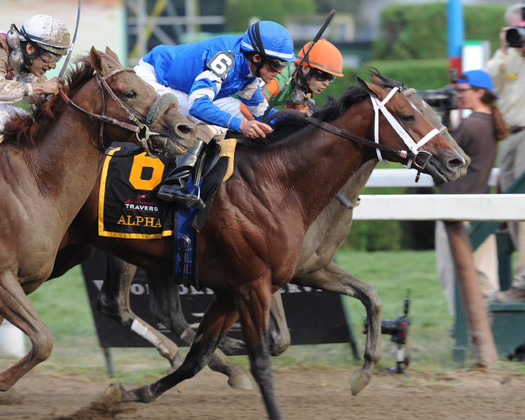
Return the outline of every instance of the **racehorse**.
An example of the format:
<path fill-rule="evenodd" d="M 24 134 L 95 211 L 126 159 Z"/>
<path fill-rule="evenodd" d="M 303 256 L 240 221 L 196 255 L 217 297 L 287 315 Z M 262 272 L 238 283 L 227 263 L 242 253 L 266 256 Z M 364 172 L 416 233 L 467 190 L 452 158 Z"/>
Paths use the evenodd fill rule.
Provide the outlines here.
<path fill-rule="evenodd" d="M 358 205 L 359 197 L 375 166 L 375 162 L 369 162 L 360 168 L 348 181 L 336 197 L 344 196 L 332 200 L 307 231 L 296 271 L 291 282 L 304 287 L 311 287 L 357 298 L 362 302 L 366 309 L 368 319 L 379 318 L 381 310 L 381 302 L 377 293 L 371 285 L 363 282 L 353 276 L 337 264 L 335 260 L 336 253 L 346 240 L 350 232 L 352 224 L 353 208 Z M 388 79 L 389 84 L 399 87 L 416 108 L 441 132 L 463 157 L 467 164 L 460 169 L 460 176 L 465 174 L 471 158 L 460 149 L 433 109 L 418 96 L 415 89 L 405 89 L 402 84 L 392 79 Z M 272 336 L 277 342 L 273 344 L 280 354 L 284 352 L 291 342 L 280 294 L 276 293 L 273 297 L 271 309 L 274 330 Z M 369 354 L 374 354 L 380 351 L 380 331 L 376 331 L 369 326 L 366 334 L 365 357 Z"/>
<path fill-rule="evenodd" d="M 249 353 L 252 373 L 260 387 L 270 418 L 281 418 L 274 392 L 268 345 L 269 307 L 272 293 L 290 281 L 295 271 L 305 233 L 310 225 L 343 185 L 364 165 L 374 166 L 377 162 L 376 149 L 387 159 L 411 165 L 432 175 L 437 184 L 458 178 L 466 161 L 409 101 L 397 88 L 387 84 L 368 83 L 360 80 L 361 87 L 352 87 L 339 99 L 307 119 L 290 116 L 277 123 L 274 134 L 262 144 L 243 141 L 237 147 L 234 176 L 219 188 L 200 238 L 200 276 L 203 286 L 214 289 L 215 295 L 197 331 L 197 337 L 181 367 L 154 383 L 131 391 L 121 389 L 123 401 L 151 401 L 181 381 L 193 376 L 207 363 L 211 354 L 239 314 Z M 156 258 L 155 271 L 170 270 L 171 255 L 163 241 L 150 240 L 147 247 L 139 244 L 141 252 L 134 263 L 138 265 L 149 258 Z M 352 388 L 359 392 L 369 381 L 380 353 L 365 355 L 365 366 L 354 376 Z M 130 261 L 129 248 L 125 252 L 114 241 L 111 252 Z M 95 246 L 108 250 L 111 239 L 101 237 L 92 242 Z M 377 316 L 373 328 L 380 332 L 380 321 Z"/>
<path fill-rule="evenodd" d="M 26 295 L 37 289 L 50 276 L 57 251 L 68 228 L 85 201 L 97 178 L 106 148 L 115 139 L 142 145 L 151 153 L 175 156 L 186 152 L 196 141 L 195 126 L 178 112 L 176 103 L 170 95 L 161 97 L 131 69 L 122 67 L 116 55 L 108 48 L 104 54 L 92 47 L 89 55 L 79 59 L 75 71 L 68 72 L 68 85 L 59 95 L 46 102 L 35 103 L 36 109 L 32 115 L 10 118 L 3 132 L 4 139 L 0 147 L 0 190 L 2 214 L 0 221 L 0 322 L 5 318 L 29 336 L 33 347 L 26 356 L 9 368 L 0 373 L 0 391 L 6 391 L 33 367 L 49 357 L 53 344 L 52 334 L 33 307 Z"/>
<path fill-rule="evenodd" d="M 137 268 L 109 253 L 120 250 L 127 261 L 143 265 L 148 273 L 150 297 L 150 310 L 156 320 L 165 326 L 188 345 L 194 340 L 195 332 L 185 320 L 180 302 L 178 285 L 171 281 L 166 281 L 165 273 L 154 272 L 159 266 L 156 256 L 148 254 L 150 242 L 141 240 L 139 247 L 128 250 L 131 241 L 114 240 L 101 242 L 97 236 L 97 211 L 99 199 L 99 185 L 97 184 L 72 226 L 72 230 L 76 232 L 77 242 L 60 251 L 57 260 L 55 277 L 61 275 L 70 268 L 91 256 L 94 250 L 91 242 L 106 250 L 106 275 L 99 295 L 97 306 L 99 310 L 123 325 L 135 331 L 141 331 L 142 336 L 158 349 L 159 353 L 169 361 L 172 367 L 177 367 L 181 362 L 177 345 L 134 313 L 129 302 L 130 286 Z M 334 261 L 336 252 L 346 239 L 351 229 L 353 208 L 376 163 L 372 160 L 357 170 L 337 196 L 343 194 L 346 199 L 344 206 L 339 198 L 334 198 L 308 229 L 292 283 L 333 291 L 360 299 L 367 311 L 367 319 L 380 318 L 381 302 L 373 286 L 355 279 Z M 283 353 L 291 343 L 280 292 L 276 292 L 272 297 L 271 314 L 271 354 L 275 356 Z M 407 89 L 397 81 L 388 79 L 389 84 L 399 87 L 405 95 L 448 140 L 453 147 L 458 146 L 432 109 L 419 97 L 414 89 Z M 227 361 L 219 352 L 212 355 L 209 367 L 228 376 L 228 383 L 234 388 L 251 388 L 250 383 L 241 370 Z M 380 353 L 380 332 L 374 330 L 374 322 L 366 336 L 365 361 L 370 354 Z M 242 352 L 238 341 L 225 337 L 221 342 L 220 347 L 228 356 Z M 468 163 L 471 159 L 458 147 L 458 151 Z M 466 165 L 460 169 L 460 174 L 466 171 Z"/>

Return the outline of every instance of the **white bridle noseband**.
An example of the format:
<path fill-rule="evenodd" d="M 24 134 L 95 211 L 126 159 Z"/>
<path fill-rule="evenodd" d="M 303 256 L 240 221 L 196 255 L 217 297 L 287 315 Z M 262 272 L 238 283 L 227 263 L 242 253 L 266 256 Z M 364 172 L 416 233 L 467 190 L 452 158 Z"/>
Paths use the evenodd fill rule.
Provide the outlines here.
<path fill-rule="evenodd" d="M 381 111 L 387 120 L 401 138 L 409 150 L 414 154 L 414 158 L 409 160 L 405 167 L 410 168 L 419 152 L 418 149 L 423 146 L 442 131 L 443 129 L 439 130 L 436 128 L 433 129 L 416 143 L 390 112 L 385 105 L 399 89 L 398 87 L 394 87 L 384 99 L 381 102 L 377 97 L 370 95 L 375 115 L 374 118 L 374 139 L 377 144 L 379 144 L 379 115 Z M 380 149 L 376 149 L 376 153 L 379 160 L 383 163 L 389 163 L 383 159 Z"/>

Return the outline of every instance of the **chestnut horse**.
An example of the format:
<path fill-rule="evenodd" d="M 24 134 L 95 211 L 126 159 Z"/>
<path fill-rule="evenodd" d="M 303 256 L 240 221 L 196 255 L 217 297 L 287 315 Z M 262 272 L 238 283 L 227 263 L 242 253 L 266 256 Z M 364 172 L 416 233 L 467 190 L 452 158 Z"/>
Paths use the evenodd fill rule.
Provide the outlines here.
<path fill-rule="evenodd" d="M 239 315 L 247 343 L 252 373 L 260 387 L 270 418 L 281 418 L 274 392 L 268 344 L 269 307 L 272 293 L 290 281 L 295 271 L 305 233 L 311 224 L 344 184 L 364 165 L 373 167 L 377 161 L 376 150 L 380 150 L 385 159 L 409 164 L 432 175 L 437 183 L 457 179 L 466 161 L 407 99 L 398 89 L 386 84 L 367 83 L 360 80 L 361 88 L 352 87 L 339 99 L 315 114 L 313 119 L 288 117 L 277 123 L 274 135 L 260 144 L 243 141 L 237 146 L 234 176 L 219 189 L 200 239 L 200 277 L 204 286 L 215 290 L 215 295 L 197 331 L 197 337 L 181 367 L 153 384 L 130 391 L 120 390 L 124 401 L 151 401 L 181 381 L 190 378 L 206 365 L 213 351 Z M 155 273 L 170 273 L 171 252 L 163 240 L 150 240 L 147 247 L 137 243 L 135 264 L 154 268 Z M 352 390 L 357 393 L 368 383 L 380 353 L 365 354 L 365 365 L 353 377 Z M 131 262 L 129 247 L 125 251 L 110 238 L 98 238 L 92 243 L 101 249 L 108 249 Z M 376 316 L 377 322 L 368 324 L 380 332 L 380 319 Z M 92 211 L 85 206 L 83 210 L 92 215 Z M 152 258 L 156 264 L 146 262 Z"/>
<path fill-rule="evenodd" d="M 69 74 L 66 92 L 45 102 L 40 102 L 32 116 L 13 117 L 6 125 L 3 133 L 4 140 L 0 147 L 0 190 L 2 214 L 0 221 L 0 322 L 5 318 L 29 336 L 32 346 L 28 354 L 14 365 L 0 373 L 0 391 L 6 391 L 32 368 L 49 357 L 53 344 L 52 334 L 37 313 L 26 295 L 37 289 L 50 275 L 57 252 L 68 228 L 85 201 L 97 179 L 106 147 L 112 141 L 117 140 L 142 144 L 147 151 L 175 156 L 186 152 L 196 141 L 195 126 L 178 112 L 176 103 L 171 96 L 161 97 L 131 69 L 122 67 L 116 55 L 108 48 L 105 54 L 92 48 L 89 56 L 81 58 L 76 69 Z"/>

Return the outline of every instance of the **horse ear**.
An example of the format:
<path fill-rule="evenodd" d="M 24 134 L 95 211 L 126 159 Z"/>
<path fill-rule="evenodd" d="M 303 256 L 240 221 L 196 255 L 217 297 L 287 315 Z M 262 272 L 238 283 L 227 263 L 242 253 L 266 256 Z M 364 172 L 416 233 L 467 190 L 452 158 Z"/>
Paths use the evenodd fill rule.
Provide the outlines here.
<path fill-rule="evenodd" d="M 113 59 L 116 63 L 120 64 L 120 61 L 118 56 L 112 49 L 107 46 L 105 51 L 107 55 Z"/>
<path fill-rule="evenodd" d="M 372 88 L 376 86 L 372 84 L 368 82 L 367 82 L 362 79 L 358 77 L 357 79 L 362 89 L 366 91 L 370 94 L 376 96 L 378 96 L 376 92 L 376 91 Z"/>
<path fill-rule="evenodd" d="M 100 52 L 93 46 L 90 51 L 90 55 L 91 63 L 96 72 L 100 74 L 100 75 L 104 75 L 109 73 L 109 68 L 103 59 Z"/>

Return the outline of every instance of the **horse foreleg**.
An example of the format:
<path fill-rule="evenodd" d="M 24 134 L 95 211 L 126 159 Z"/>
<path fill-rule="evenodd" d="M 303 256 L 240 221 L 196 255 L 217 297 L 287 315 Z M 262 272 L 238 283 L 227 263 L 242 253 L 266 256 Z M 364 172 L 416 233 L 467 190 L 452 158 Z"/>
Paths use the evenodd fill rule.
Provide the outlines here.
<path fill-rule="evenodd" d="M 135 314 L 131 309 L 129 300 L 131 283 L 134 277 L 137 268 L 115 256 L 106 253 L 106 259 L 107 265 L 105 278 L 97 300 L 97 306 L 98 310 L 118 322 L 122 325 L 128 327 L 156 347 L 160 355 L 168 360 L 171 366 L 179 366 L 181 361 L 178 351 L 178 346 L 170 339 Z"/>
<path fill-rule="evenodd" d="M 6 391 L 30 370 L 38 364 L 49 358 L 53 347 L 53 337 L 51 332 L 47 326 L 41 319 L 24 292 L 15 275 L 11 272 L 4 272 L 0 274 L 0 318 L 5 318 L 25 333 L 29 338 L 32 344 L 32 347 L 28 354 L 8 369 L 0 373 L 0 391 Z"/>
<path fill-rule="evenodd" d="M 179 287 L 177 283 L 173 281 L 168 281 L 164 275 L 158 275 L 148 272 L 149 290 L 150 310 L 157 321 L 161 323 L 176 335 L 183 340 L 186 344 L 191 345 L 195 337 L 195 332 L 187 322 L 184 316 L 180 299 Z M 218 348 L 211 356 L 209 367 L 216 372 L 222 373 L 228 377 L 228 383 L 232 388 L 253 390 L 252 383 L 242 370 L 228 362 L 220 350 Z M 236 347 L 241 347 L 236 343 L 240 340 L 229 339 L 228 344 L 234 342 Z M 228 338 L 224 337 L 221 344 Z"/>
<path fill-rule="evenodd" d="M 321 269 L 303 276 L 291 279 L 293 283 L 303 286 L 312 287 L 353 297 L 359 299 L 365 307 L 367 315 L 367 331 L 364 355 L 364 363 L 362 368 L 353 372 L 351 378 L 351 390 L 353 395 L 357 395 L 369 382 L 373 374 L 374 369 L 381 357 L 381 313 L 382 305 L 379 296 L 372 286 L 356 278 L 333 262 L 332 263 Z"/>
<path fill-rule="evenodd" d="M 279 291 L 273 293 L 270 308 L 270 328 L 269 332 L 270 342 L 270 350 L 272 356 L 278 356 L 283 353 L 291 345 L 291 338 L 286 319 L 286 317 L 282 300 L 281 292 Z"/>
<path fill-rule="evenodd" d="M 270 345 L 270 352 L 272 356 L 279 356 L 291 345 L 291 338 L 282 301 L 281 291 L 278 291 L 272 294 L 272 299 L 270 309 L 269 339 Z M 229 356 L 244 355 L 248 354 L 245 343 L 239 340 L 232 339 L 229 337 L 224 337 L 219 346 L 222 351 Z"/>
<path fill-rule="evenodd" d="M 218 344 L 223 336 L 227 333 L 238 317 L 237 313 L 233 304 L 229 298 L 215 295 L 210 305 L 206 311 L 200 324 L 196 334 L 196 338 L 193 342 L 187 355 L 181 366 L 173 372 L 165 376 L 152 384 L 146 385 L 133 390 L 126 391 L 121 386 L 117 385 L 121 400 L 125 402 L 150 402 L 154 400 L 159 396 L 181 382 L 194 376 L 206 366 L 209 362 L 212 354 L 216 349 Z"/>
<path fill-rule="evenodd" d="M 269 346 L 269 318 L 271 295 L 267 295 L 261 290 L 250 290 L 238 295 L 236 304 L 240 319 L 248 350 L 251 372 L 261 391 L 268 415 L 270 420 L 276 420 L 282 418 L 275 393 L 273 381 L 273 376 Z"/>

